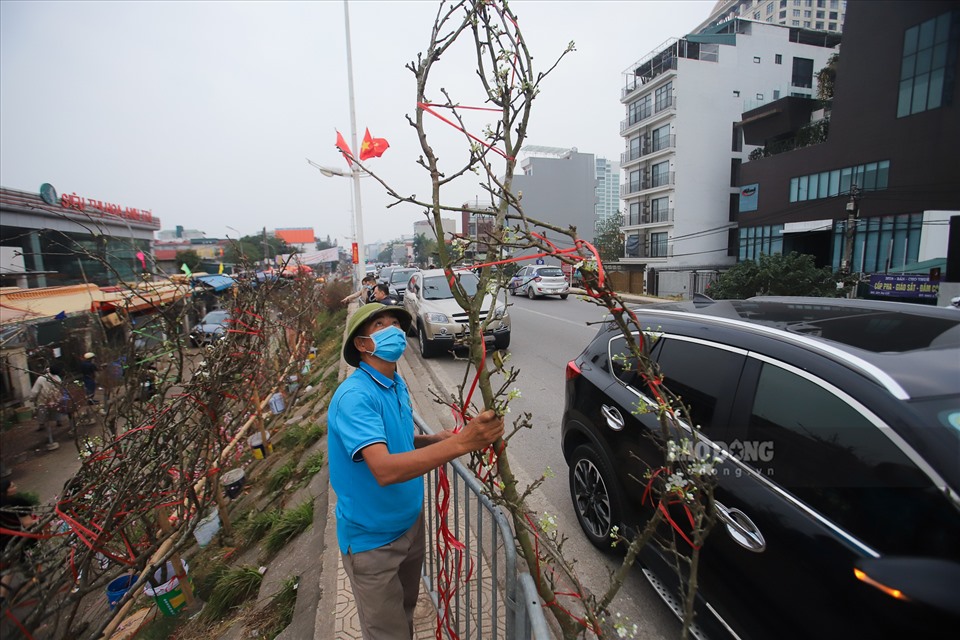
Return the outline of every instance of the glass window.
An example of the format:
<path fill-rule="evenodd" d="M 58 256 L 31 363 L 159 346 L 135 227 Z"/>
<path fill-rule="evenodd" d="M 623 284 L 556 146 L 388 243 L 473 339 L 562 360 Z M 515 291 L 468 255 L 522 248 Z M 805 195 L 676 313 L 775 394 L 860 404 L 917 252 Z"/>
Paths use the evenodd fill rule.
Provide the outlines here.
<path fill-rule="evenodd" d="M 664 197 L 656 198 L 651 201 L 651 222 L 668 222 L 669 198 L 665 196 Z"/>
<path fill-rule="evenodd" d="M 813 75 L 813 60 L 799 57 L 793 57 L 792 79 L 791 84 L 796 87 L 811 88 Z"/>
<path fill-rule="evenodd" d="M 818 191 L 817 198 L 824 198 L 828 197 L 829 193 L 829 172 L 823 172 L 819 174 L 818 185 Z"/>
<path fill-rule="evenodd" d="M 808 176 L 801 176 L 798 180 L 798 190 L 797 201 L 806 201 L 808 198 Z"/>
<path fill-rule="evenodd" d="M 851 182 L 852 168 L 845 168 L 840 170 L 840 185 L 839 190 L 841 194 L 845 194 L 849 193 Z"/>
<path fill-rule="evenodd" d="M 632 201 L 629 205 L 629 216 L 627 221 L 628 225 L 635 225 L 640 224 L 640 212 L 641 206 L 639 201 Z"/>
<path fill-rule="evenodd" d="M 819 174 L 813 174 L 809 176 L 808 188 L 807 191 L 808 195 L 808 199 L 812 200 L 818 198 L 819 180 Z"/>
<path fill-rule="evenodd" d="M 670 134 L 670 125 L 668 124 L 653 130 L 652 135 L 652 151 L 656 152 L 669 146 Z"/>
<path fill-rule="evenodd" d="M 782 54 L 775 54 L 775 64 L 782 64 Z"/>
<path fill-rule="evenodd" d="M 942 493 L 935 488 L 923 472 L 865 415 L 828 387 L 769 363 L 763 363 L 758 380 L 746 439 L 766 443 L 772 448 L 772 459 L 753 463 L 779 484 L 825 516 L 864 541 L 892 554 L 910 552 L 923 549 L 932 555 L 955 554 L 955 537 L 960 529 L 960 512 L 945 505 Z"/>
<path fill-rule="evenodd" d="M 830 172 L 830 179 L 829 196 L 832 197 L 839 195 L 840 189 L 839 190 L 840 178 L 840 170 L 835 170 Z"/>
<path fill-rule="evenodd" d="M 945 87 L 944 78 L 948 66 L 947 55 L 951 45 L 956 46 L 957 36 L 950 37 L 950 28 L 953 12 L 947 12 L 935 18 L 909 28 L 904 33 L 897 107 L 897 117 L 903 117 L 942 106 Z"/>
<path fill-rule="evenodd" d="M 798 190 L 799 178 L 792 178 L 790 184 L 790 195 L 789 202 L 798 202 Z"/>
<path fill-rule="evenodd" d="M 815 27 L 818 30 L 823 30 L 824 26 L 824 23 L 821 21 L 817 21 Z"/>
<path fill-rule="evenodd" d="M 654 107 L 657 112 L 672 105 L 672 82 L 669 82 L 655 90 L 655 103 Z"/>
<path fill-rule="evenodd" d="M 878 163 L 877 178 L 876 189 L 886 189 L 888 185 L 889 161 L 882 161 Z"/>
<path fill-rule="evenodd" d="M 650 233 L 650 257 L 668 257 L 668 232 Z"/>
<path fill-rule="evenodd" d="M 713 425 L 715 418 L 721 421 L 725 418 L 734 394 L 744 362 L 744 356 L 729 351 L 667 337 L 663 338 L 658 363 L 664 378 L 664 383 L 671 392 L 681 397 L 683 402 L 688 404 L 693 422 L 708 431 Z"/>
<path fill-rule="evenodd" d="M 630 139 L 629 144 L 629 148 L 628 159 L 631 160 L 641 157 L 641 139 L 640 135 Z"/>
<path fill-rule="evenodd" d="M 641 171 L 639 169 L 630 172 L 629 177 L 629 192 L 634 192 L 640 190 L 641 175 Z"/>
<path fill-rule="evenodd" d="M 877 163 L 870 163 L 865 165 L 863 175 L 862 177 L 864 190 L 874 190 L 876 187 L 877 167 Z"/>
<path fill-rule="evenodd" d="M 664 185 L 668 183 L 669 173 L 669 161 L 665 161 L 653 165 L 651 168 L 652 181 L 651 186 L 655 187 Z"/>

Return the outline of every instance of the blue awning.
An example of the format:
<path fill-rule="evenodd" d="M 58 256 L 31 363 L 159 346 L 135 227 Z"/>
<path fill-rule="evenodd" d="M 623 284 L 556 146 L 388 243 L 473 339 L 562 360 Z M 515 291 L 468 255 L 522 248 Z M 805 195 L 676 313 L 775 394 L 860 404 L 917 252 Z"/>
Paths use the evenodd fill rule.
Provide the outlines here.
<path fill-rule="evenodd" d="M 200 275 L 194 276 L 194 280 L 212 288 L 214 292 L 219 292 L 231 288 L 235 283 L 234 279 L 226 275 L 215 274 L 213 275 Z"/>

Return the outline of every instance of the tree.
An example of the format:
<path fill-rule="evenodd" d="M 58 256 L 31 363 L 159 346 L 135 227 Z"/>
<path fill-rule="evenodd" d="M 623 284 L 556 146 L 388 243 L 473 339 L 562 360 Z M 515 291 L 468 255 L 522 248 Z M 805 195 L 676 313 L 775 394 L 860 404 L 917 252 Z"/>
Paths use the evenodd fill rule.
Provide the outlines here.
<path fill-rule="evenodd" d="M 417 264 L 422 268 L 433 261 L 433 257 L 438 254 L 436 239 L 428 237 L 426 234 L 418 234 L 414 237 L 413 246 L 414 258 Z"/>
<path fill-rule="evenodd" d="M 833 99 L 839 59 L 838 54 L 832 54 L 823 68 L 817 72 L 817 97 L 820 101 L 827 102 Z"/>
<path fill-rule="evenodd" d="M 624 236 L 621 230 L 622 218 L 622 214 L 618 211 L 616 215 L 608 217 L 600 222 L 594 238 L 593 243 L 600 255 L 601 259 L 605 262 L 612 261 L 616 261 L 623 256 L 624 246 Z"/>
<path fill-rule="evenodd" d="M 768 255 L 762 254 L 757 261 L 747 260 L 739 263 L 721 275 L 719 279 L 708 286 L 706 294 L 715 299 L 742 299 L 760 295 L 775 295 L 835 297 L 838 293 L 837 282 L 842 279 L 833 273 L 829 267 L 816 268 L 813 255 L 792 252 L 785 256 L 780 254 Z"/>
<path fill-rule="evenodd" d="M 325 240 L 315 238 L 316 244 L 316 248 L 318 251 L 326 249 L 333 248 L 336 246 L 331 240 L 330 236 L 328 234 Z"/>
<path fill-rule="evenodd" d="M 246 262 L 262 264 L 264 257 L 273 258 L 278 255 L 292 253 L 296 250 L 280 238 L 272 235 L 252 234 L 241 238 L 237 241 L 232 241 L 225 250 L 224 257 L 225 262 L 240 263 Z M 263 254 L 266 245 L 267 255 Z"/>
<path fill-rule="evenodd" d="M 196 269 L 200 264 L 201 258 L 195 250 L 191 249 L 181 250 L 176 252 L 175 257 L 175 262 L 179 265 L 186 264 L 191 271 Z"/>
<path fill-rule="evenodd" d="M 377 262 L 382 263 L 388 263 L 388 264 L 393 262 L 393 248 L 395 243 L 391 241 L 381 250 L 377 257 Z"/>

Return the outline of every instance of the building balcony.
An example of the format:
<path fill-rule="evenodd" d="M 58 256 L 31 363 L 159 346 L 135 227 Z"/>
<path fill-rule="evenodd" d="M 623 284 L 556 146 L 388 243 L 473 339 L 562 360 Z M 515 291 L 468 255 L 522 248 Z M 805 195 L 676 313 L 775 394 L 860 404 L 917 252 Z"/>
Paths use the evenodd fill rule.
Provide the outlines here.
<path fill-rule="evenodd" d="M 620 194 L 621 198 L 640 194 L 647 191 L 671 186 L 675 184 L 675 172 L 671 171 L 651 175 L 640 180 L 629 182 L 620 186 Z"/>
<path fill-rule="evenodd" d="M 645 212 L 640 215 L 627 216 L 622 227 L 626 228 L 630 227 L 639 228 L 648 226 L 671 225 L 674 220 L 674 208 L 652 212 Z"/>
<path fill-rule="evenodd" d="M 645 112 L 623 120 L 620 125 L 620 132 L 622 136 L 631 132 L 642 124 L 656 120 L 656 116 L 669 113 L 674 113 L 677 105 L 677 99 L 672 94 L 663 99 Z"/>
<path fill-rule="evenodd" d="M 676 148 L 676 134 L 671 135 L 662 137 L 655 139 L 651 143 L 642 146 L 638 149 L 632 149 L 621 154 L 621 168 L 642 158 L 658 152 Z"/>

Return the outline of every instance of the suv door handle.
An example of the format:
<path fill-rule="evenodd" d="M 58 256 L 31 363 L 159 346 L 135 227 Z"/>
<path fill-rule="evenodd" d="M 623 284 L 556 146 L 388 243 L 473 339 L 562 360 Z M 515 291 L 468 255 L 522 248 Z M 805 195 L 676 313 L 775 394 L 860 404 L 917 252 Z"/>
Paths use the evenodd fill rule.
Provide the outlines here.
<path fill-rule="evenodd" d="M 608 426 L 615 431 L 620 431 L 625 427 L 625 422 L 621 414 L 617 408 L 603 404 L 601 407 L 601 413 L 605 418 Z"/>
<path fill-rule="evenodd" d="M 738 544 L 751 551 L 760 553 L 766 549 L 765 540 L 759 529 L 747 515 L 738 509 L 725 507 L 721 502 L 714 500 L 718 517 L 725 525 L 728 535 Z"/>

